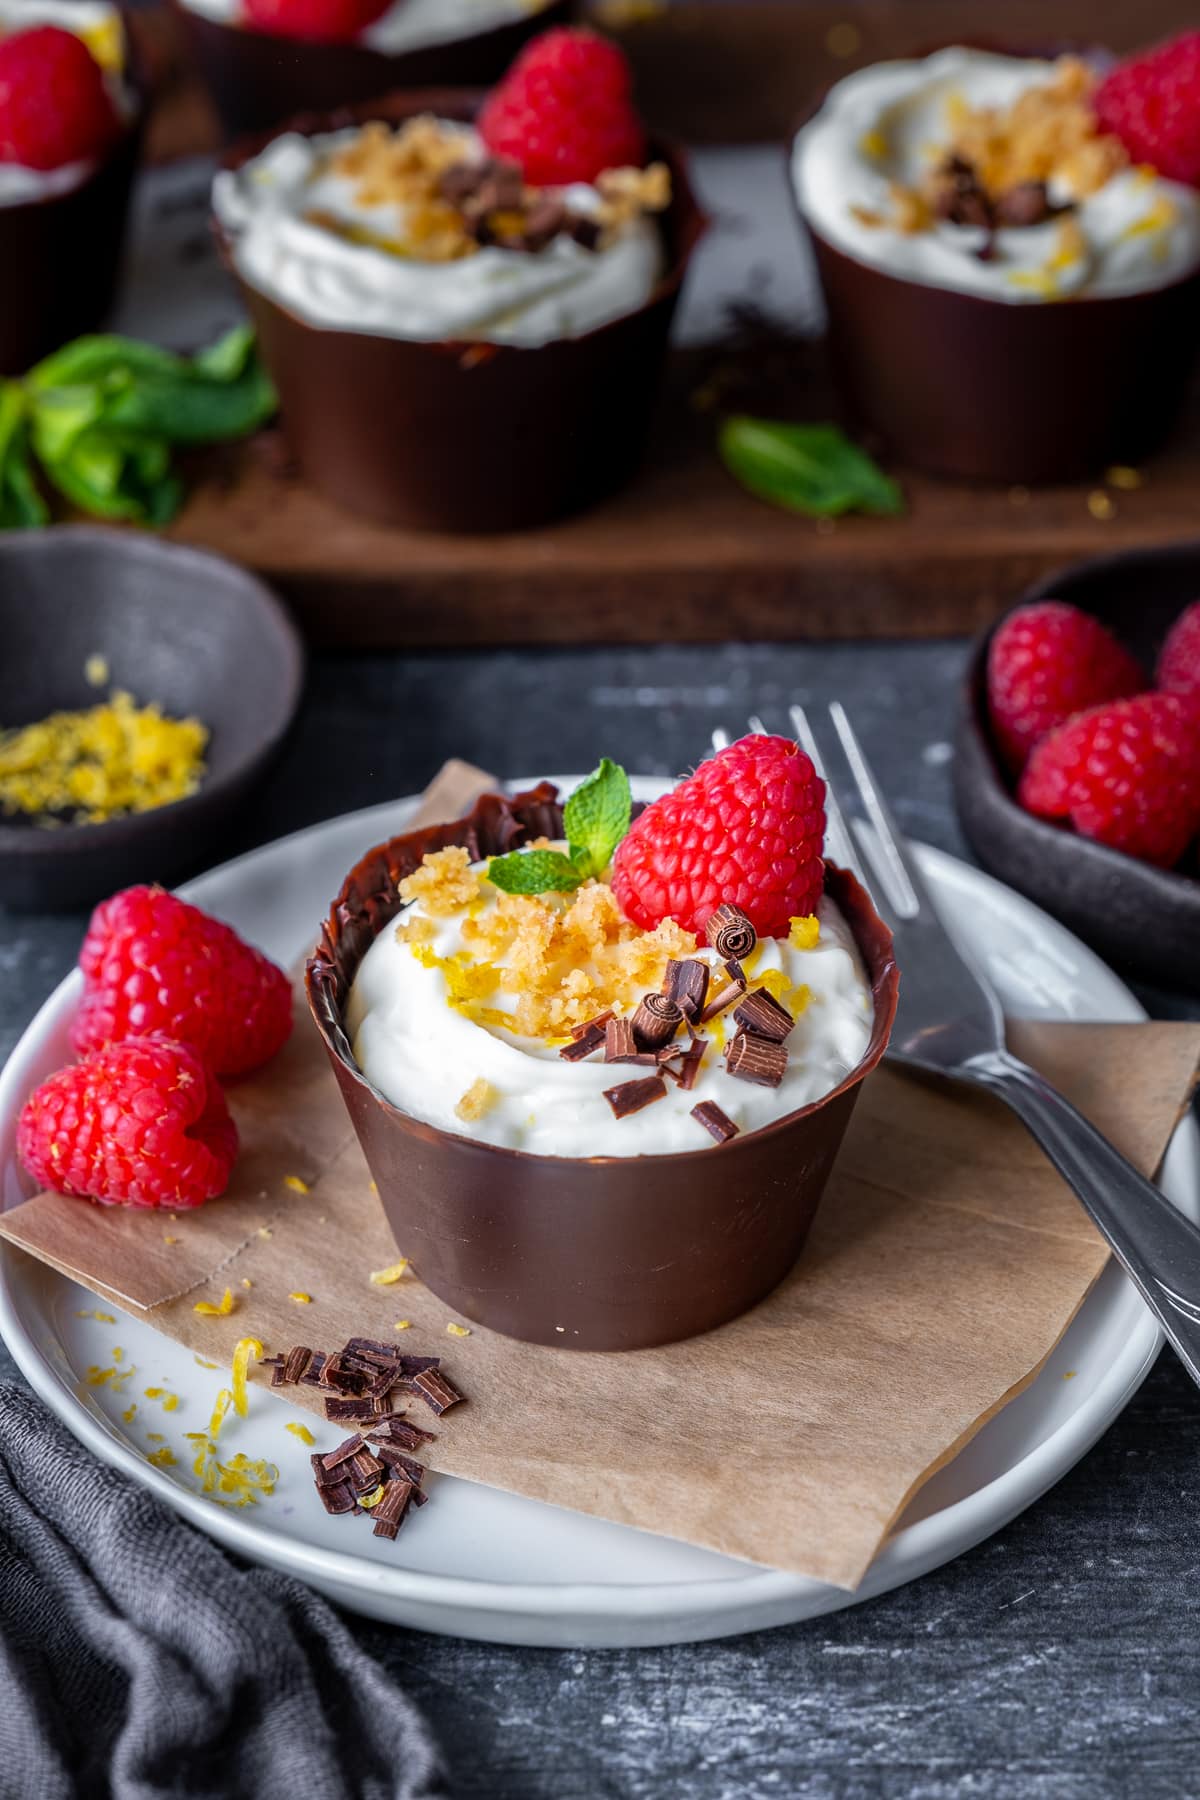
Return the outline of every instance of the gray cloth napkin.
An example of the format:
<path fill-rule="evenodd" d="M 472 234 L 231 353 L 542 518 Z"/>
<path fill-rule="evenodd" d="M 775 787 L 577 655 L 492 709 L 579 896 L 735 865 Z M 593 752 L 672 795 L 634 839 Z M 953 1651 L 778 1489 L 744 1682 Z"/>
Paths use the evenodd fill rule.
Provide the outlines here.
<path fill-rule="evenodd" d="M 270 1571 L 241 1567 L 123 1475 L 97 1461 L 24 1389 L 0 1382 L 0 1794 L 15 1800 L 427 1800 L 448 1794 L 440 1758 L 416 1710 L 376 1662 L 361 1652 L 328 1606 L 298 1582 Z"/>

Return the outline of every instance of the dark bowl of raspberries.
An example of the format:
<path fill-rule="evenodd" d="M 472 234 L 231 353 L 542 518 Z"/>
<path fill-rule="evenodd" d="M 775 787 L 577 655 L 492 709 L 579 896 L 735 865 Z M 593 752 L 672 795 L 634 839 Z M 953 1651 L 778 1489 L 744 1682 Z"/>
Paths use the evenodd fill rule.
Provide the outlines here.
<path fill-rule="evenodd" d="M 955 791 L 962 828 L 984 867 L 1052 912 L 1124 974 L 1175 989 L 1200 990 L 1200 542 L 1100 557 L 1074 566 L 1041 582 L 978 641 L 968 668 L 957 740 Z"/>

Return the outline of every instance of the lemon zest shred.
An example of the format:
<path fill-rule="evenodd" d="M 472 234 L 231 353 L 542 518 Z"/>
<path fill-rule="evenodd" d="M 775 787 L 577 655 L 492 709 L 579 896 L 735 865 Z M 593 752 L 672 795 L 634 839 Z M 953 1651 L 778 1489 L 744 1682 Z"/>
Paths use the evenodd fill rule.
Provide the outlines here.
<path fill-rule="evenodd" d="M 413 1322 L 409 1319 L 403 1319 L 395 1322 L 394 1327 L 396 1331 L 411 1329 Z"/>
<path fill-rule="evenodd" d="M 232 1359 L 232 1394 L 234 1407 L 239 1416 L 246 1417 L 248 1408 L 247 1385 L 247 1372 L 250 1359 L 260 1359 L 264 1353 L 264 1345 L 254 1337 L 243 1337 L 235 1346 Z"/>
<path fill-rule="evenodd" d="M 386 1490 L 384 1484 L 379 1484 L 376 1488 L 367 1493 L 358 1496 L 358 1503 L 361 1507 L 369 1509 L 379 1504 L 383 1498 Z"/>
<path fill-rule="evenodd" d="M 370 1272 L 369 1279 L 372 1285 L 390 1285 L 400 1281 L 410 1270 L 410 1260 L 406 1257 L 401 1257 L 393 1264 L 385 1268 Z"/>
<path fill-rule="evenodd" d="M 84 1309 L 76 1312 L 76 1317 L 83 1319 L 89 1318 L 99 1322 L 115 1325 L 117 1321 L 114 1315 L 96 1310 Z"/>
<path fill-rule="evenodd" d="M 291 1174 L 284 1177 L 283 1185 L 290 1190 L 299 1194 L 306 1194 L 310 1191 L 309 1184 L 297 1175 Z"/>
<path fill-rule="evenodd" d="M 285 1429 L 296 1437 L 307 1446 L 315 1445 L 315 1439 L 308 1427 L 301 1423 L 293 1421 L 286 1424 Z"/>
<path fill-rule="evenodd" d="M 166 1468 L 176 1466 L 177 1459 L 169 1446 L 163 1445 L 162 1447 L 148 1454 L 147 1460 L 152 1465 L 159 1468 Z"/>
<path fill-rule="evenodd" d="M 453 1336 L 461 1338 L 465 1338 L 471 1335 L 470 1328 L 454 1322 L 449 1322 L 446 1327 L 447 1333 Z"/>
<path fill-rule="evenodd" d="M 306 1292 L 300 1291 L 293 1291 L 288 1296 L 289 1299 L 298 1304 L 308 1305 L 312 1303 L 313 1297 Z"/>
<path fill-rule="evenodd" d="M 207 1301 L 201 1301 L 194 1304 L 193 1311 L 202 1317 L 215 1317 L 226 1316 L 234 1310 L 235 1303 L 231 1288 L 227 1286 L 221 1300 L 217 1305 Z"/>

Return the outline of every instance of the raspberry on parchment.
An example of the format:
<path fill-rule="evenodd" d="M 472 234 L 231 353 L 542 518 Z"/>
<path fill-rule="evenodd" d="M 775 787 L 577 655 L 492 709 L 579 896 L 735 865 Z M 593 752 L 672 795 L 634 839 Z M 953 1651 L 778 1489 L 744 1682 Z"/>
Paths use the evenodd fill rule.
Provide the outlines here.
<path fill-rule="evenodd" d="M 808 757 L 793 740 L 762 734 L 742 738 L 699 766 L 695 774 L 648 807 L 632 825 L 613 858 L 612 888 L 628 919 L 648 931 L 669 916 L 687 930 L 700 934 L 719 905 L 739 907 L 761 936 L 787 936 L 792 918 L 815 914 L 823 889 L 824 785 Z"/>
<path fill-rule="evenodd" d="M 18 1123 L 18 1153 L 24 1166 L 42 1186 L 71 1196 L 136 1207 L 181 1209 L 197 1206 L 225 1191 L 237 1153 L 238 1137 L 221 1089 L 192 1049 L 167 1039 L 134 1039 L 99 1051 L 46 1079 L 28 1100 Z"/>
<path fill-rule="evenodd" d="M 79 958 L 86 989 L 70 1035 L 73 1047 L 80 1055 L 129 1037 L 159 1034 L 190 1045 L 220 1078 L 244 1075 L 268 1061 L 285 1043 L 292 1028 L 291 986 L 284 972 L 227 926 L 159 887 L 128 888 L 99 905 L 92 916 Z"/>
<path fill-rule="evenodd" d="M 1064 602 L 1049 600 L 1016 608 L 996 629 L 988 649 L 987 694 L 994 736 L 1008 766 L 1019 773 L 1037 741 L 1074 714 L 1107 701 L 1130 697 L 1145 689 L 1148 681 L 1138 663 L 1094 617 Z"/>

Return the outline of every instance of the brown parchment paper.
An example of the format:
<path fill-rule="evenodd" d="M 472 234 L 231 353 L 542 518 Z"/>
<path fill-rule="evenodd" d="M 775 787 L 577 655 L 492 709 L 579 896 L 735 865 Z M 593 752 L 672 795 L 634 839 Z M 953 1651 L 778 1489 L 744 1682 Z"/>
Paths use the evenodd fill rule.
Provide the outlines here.
<path fill-rule="evenodd" d="M 395 1320 L 413 1321 L 398 1340 L 409 1350 L 440 1354 L 471 1399 L 440 1422 L 426 1458 L 434 1468 L 852 1589 L 910 1495 L 1038 1372 L 1105 1263 L 1106 1247 L 1020 1124 L 987 1097 L 945 1092 L 883 1069 L 867 1082 L 804 1257 L 781 1289 L 744 1319 L 692 1342 L 628 1354 L 585 1354 L 521 1345 L 474 1326 L 465 1340 L 447 1335 L 448 1309 L 411 1277 L 384 1289 L 368 1279 L 397 1255 L 308 1012 L 299 1009 L 297 1034 L 274 1066 L 229 1093 L 246 1149 L 228 1197 L 178 1218 L 97 1208 L 42 1194 L 0 1218 L 2 1235 L 208 1358 L 228 1361 L 237 1338 L 251 1333 L 274 1352 L 296 1342 L 333 1347 L 355 1332 L 392 1337 Z M 1154 1171 L 1190 1093 L 1200 1055 L 1200 1027 L 1189 1025 L 1013 1025 L 1009 1041 L 1099 1123 L 1140 1169 Z M 450 817 L 487 782 L 460 764 L 431 791 L 428 817 Z M 195 1300 L 217 1300 L 228 1283 L 237 1299 L 230 1317 L 198 1317 Z M 310 1389 L 287 1394 L 321 1415 Z"/>

